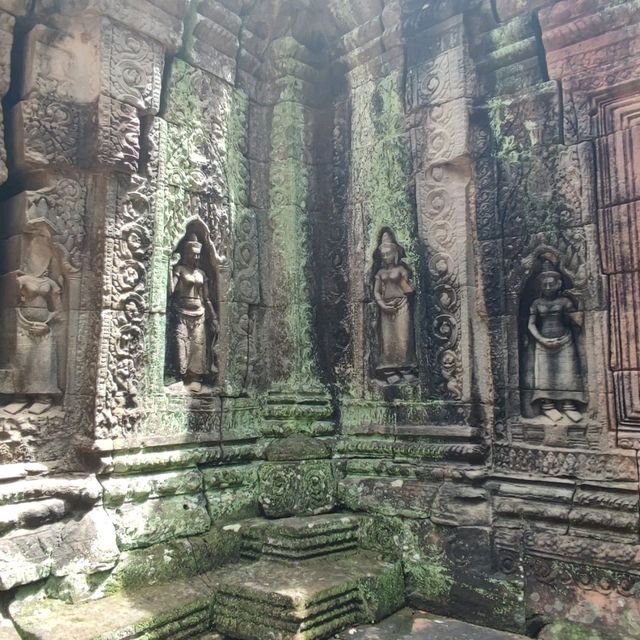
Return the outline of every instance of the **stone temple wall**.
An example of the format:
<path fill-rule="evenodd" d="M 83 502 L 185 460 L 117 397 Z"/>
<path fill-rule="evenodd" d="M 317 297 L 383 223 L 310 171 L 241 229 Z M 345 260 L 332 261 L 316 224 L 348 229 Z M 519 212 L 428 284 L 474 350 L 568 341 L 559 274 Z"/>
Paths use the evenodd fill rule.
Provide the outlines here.
<path fill-rule="evenodd" d="M 362 544 L 402 558 L 408 601 L 434 611 L 529 634 L 550 622 L 562 639 L 586 624 L 623 640 L 640 636 L 640 235 L 635 213 L 640 194 L 640 2 L 629 0 L 0 0 L 0 317 L 0 609 L 9 617 L 23 601 L 43 596 L 74 602 L 196 574 L 239 558 L 240 546 L 231 523 L 261 514 L 271 518 L 346 510 L 363 515 Z"/>

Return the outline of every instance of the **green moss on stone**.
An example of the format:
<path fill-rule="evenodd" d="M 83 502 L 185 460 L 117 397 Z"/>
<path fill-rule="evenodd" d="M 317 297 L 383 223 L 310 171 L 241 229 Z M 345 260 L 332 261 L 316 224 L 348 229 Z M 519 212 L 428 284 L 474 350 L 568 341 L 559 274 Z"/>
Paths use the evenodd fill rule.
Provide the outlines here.
<path fill-rule="evenodd" d="M 176 540 L 123 553 L 120 562 L 112 574 L 101 586 L 101 590 L 107 595 L 123 591 L 131 592 L 147 586 L 181 578 L 186 578 L 203 573 L 233 561 L 239 558 L 241 541 L 239 535 L 234 531 L 213 526 L 206 535 Z"/>
<path fill-rule="evenodd" d="M 374 623 L 392 614 L 403 606 L 405 599 L 404 578 L 400 561 L 392 564 L 388 570 L 378 575 L 362 579 L 359 583 L 358 588 L 363 605 L 363 614 L 367 622 Z"/>
<path fill-rule="evenodd" d="M 290 363 L 287 380 L 283 382 L 283 389 L 301 389 L 319 387 L 312 335 L 312 311 L 308 293 L 307 272 L 309 258 L 306 203 L 309 177 L 304 158 L 305 138 L 305 117 L 299 81 L 288 77 L 279 102 L 274 106 L 272 128 L 272 156 L 270 202 L 270 218 L 273 231 L 273 245 L 276 261 L 274 277 L 275 303 L 284 306 L 285 333 L 290 345 Z"/>
<path fill-rule="evenodd" d="M 551 624 L 544 628 L 542 637 L 546 640 L 606 640 L 611 637 L 600 632 L 590 627 L 585 626 L 570 622 L 563 621 Z"/>
<path fill-rule="evenodd" d="M 416 592 L 428 599 L 440 601 L 446 599 L 454 582 L 447 563 L 445 554 L 433 544 L 421 544 L 413 530 L 408 525 L 404 531 L 403 550 L 403 565 L 411 587 Z"/>
<path fill-rule="evenodd" d="M 338 21 L 343 28 L 347 28 L 349 31 L 355 24 L 355 19 L 353 15 L 353 10 L 351 0 L 335 0 L 331 3 L 331 7 Z"/>
<path fill-rule="evenodd" d="M 354 111 L 366 115 L 359 130 L 354 131 L 353 166 L 361 169 L 361 180 L 356 182 L 355 189 L 363 193 L 369 217 L 366 252 L 367 259 L 371 261 L 377 244 L 379 231 L 386 226 L 393 229 L 397 240 L 407 253 L 407 261 L 415 267 L 419 261 L 414 243 L 415 233 L 413 205 L 409 196 L 409 179 L 412 169 L 411 155 L 404 129 L 405 123 L 403 102 L 400 90 L 400 75 L 396 71 L 377 83 L 369 83 L 357 88 L 353 93 Z"/>
<path fill-rule="evenodd" d="M 497 617 L 506 622 L 513 620 L 520 626 L 524 626 L 524 586 L 521 581 L 511 580 L 495 577 L 491 577 L 487 580 L 495 587 L 486 593 L 487 597 L 494 601 L 495 605 L 493 611 Z"/>
<path fill-rule="evenodd" d="M 395 424 L 395 417 L 389 406 L 385 404 L 375 403 L 366 403 L 362 401 L 355 401 L 345 400 L 340 408 L 340 422 L 343 427 L 347 429 L 357 427 L 380 424 L 391 425 Z"/>
<path fill-rule="evenodd" d="M 493 46 L 497 49 L 507 47 L 512 44 L 519 44 L 519 42 L 532 36 L 531 21 L 529 16 L 515 18 L 504 25 L 489 32 L 489 38 Z"/>
<path fill-rule="evenodd" d="M 513 165 L 521 163 L 530 158 L 530 150 L 516 140 L 516 137 L 512 134 L 508 133 L 508 111 L 513 103 L 513 99 L 506 97 L 494 97 L 488 101 L 490 125 L 492 131 L 496 142 L 496 156 L 499 160 L 507 165 Z"/>

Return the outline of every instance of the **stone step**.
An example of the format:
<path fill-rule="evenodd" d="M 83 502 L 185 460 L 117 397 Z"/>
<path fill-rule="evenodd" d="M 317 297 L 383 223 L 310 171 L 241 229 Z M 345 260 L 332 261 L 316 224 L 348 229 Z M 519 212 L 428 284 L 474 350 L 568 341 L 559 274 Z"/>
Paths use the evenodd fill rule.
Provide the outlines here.
<path fill-rule="evenodd" d="M 342 552 L 354 551 L 358 545 L 359 520 L 356 516 L 340 514 L 328 514 L 323 516 L 282 518 L 277 520 L 259 519 L 247 520 L 239 524 L 239 531 L 242 537 L 244 557 L 252 559 L 267 558 L 283 562 L 304 560 Z"/>
<path fill-rule="evenodd" d="M 381 619 L 401 607 L 404 601 L 404 581 L 400 564 L 379 560 L 374 554 L 359 552 L 353 554 L 333 556 L 330 563 L 323 557 L 296 563 L 280 564 L 264 559 L 247 566 L 229 570 L 220 580 L 214 604 L 215 629 L 228 637 L 243 640 L 257 640 L 268 637 L 272 640 L 319 640 L 330 637 L 347 626 Z"/>
<path fill-rule="evenodd" d="M 10 607 L 10 614 L 21 636 L 36 640 L 145 640 L 191 640 L 212 629 L 211 608 L 216 580 L 212 573 L 164 584 L 143 588 L 133 592 L 122 593 L 97 600 L 68 605 L 60 600 L 36 600 L 28 602 L 14 602 Z M 222 640 L 215 635 L 204 635 L 203 638 Z"/>

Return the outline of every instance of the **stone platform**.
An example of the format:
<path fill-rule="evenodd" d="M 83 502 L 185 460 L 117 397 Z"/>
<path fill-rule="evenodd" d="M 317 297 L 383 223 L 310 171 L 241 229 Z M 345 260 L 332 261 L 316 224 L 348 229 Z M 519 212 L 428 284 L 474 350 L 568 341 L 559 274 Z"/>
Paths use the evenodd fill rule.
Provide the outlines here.
<path fill-rule="evenodd" d="M 327 514 L 319 516 L 286 518 L 271 520 L 256 518 L 227 526 L 240 538 L 247 557 L 254 561 L 231 565 L 185 579 L 120 593 L 97 600 L 69 604 L 53 599 L 33 599 L 14 602 L 10 608 L 11 618 L 20 636 L 40 640 L 218 640 L 229 637 L 239 640 L 323 640 L 350 626 L 377 622 L 401 608 L 405 601 L 404 578 L 399 560 L 387 560 L 358 546 L 360 519 L 355 515 Z"/>
<path fill-rule="evenodd" d="M 217 591 L 214 613 L 215 628 L 222 633 L 243 640 L 269 637 L 279 640 L 312 640 L 329 637 L 348 626 L 382 619 L 402 606 L 404 598 L 404 580 L 400 564 L 382 561 L 372 554 L 360 551 L 352 554 L 334 555 L 296 563 L 281 564 L 266 559 L 234 570 L 222 578 Z"/>
<path fill-rule="evenodd" d="M 124 592 L 98 600 L 69 605 L 59 600 L 36 600 L 26 603 L 15 602 L 10 608 L 10 613 L 20 635 L 36 640 L 134 640 L 192 640 L 211 629 L 211 611 L 212 595 L 216 584 L 215 573 L 210 573 L 164 584 L 144 588 L 130 593 Z M 214 634 L 202 636 L 210 640 L 217 638 Z"/>
<path fill-rule="evenodd" d="M 325 514 L 311 518 L 303 517 L 292 517 L 273 520 L 258 518 L 241 521 L 239 530 L 243 543 L 241 552 L 243 557 L 253 560 L 268 558 L 275 561 L 287 562 L 303 560 L 354 550 L 358 545 L 358 536 L 359 518 L 351 514 Z"/>
<path fill-rule="evenodd" d="M 425 613 L 405 608 L 378 624 L 349 629 L 336 636 L 339 640 L 527 640 L 524 636 L 499 631 Z"/>

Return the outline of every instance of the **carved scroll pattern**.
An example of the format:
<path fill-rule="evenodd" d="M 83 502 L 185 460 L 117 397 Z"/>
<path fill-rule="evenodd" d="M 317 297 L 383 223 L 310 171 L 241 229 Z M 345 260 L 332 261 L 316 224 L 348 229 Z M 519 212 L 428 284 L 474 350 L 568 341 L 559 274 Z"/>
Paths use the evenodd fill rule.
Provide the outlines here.
<path fill-rule="evenodd" d="M 445 179 L 446 169 L 440 166 L 435 166 L 427 170 L 424 182 L 419 182 L 419 213 L 421 225 L 421 234 L 428 246 L 428 268 L 432 280 L 431 332 L 439 375 L 435 385 L 438 393 L 450 399 L 459 400 L 462 396 L 462 367 L 460 338 L 461 324 L 461 305 L 460 301 L 454 202 Z"/>
<path fill-rule="evenodd" d="M 145 297 L 151 242 L 150 185 L 136 176 L 128 189 L 121 183 L 124 193 L 118 200 L 116 223 L 119 232 L 117 237 L 106 239 L 107 264 L 104 287 L 104 299 L 111 302 L 111 309 L 104 312 L 101 357 L 96 404 L 96 433 L 100 438 L 134 431 L 140 416 L 138 395 L 141 389 L 144 366 L 144 334 L 147 321 L 147 304 Z"/>

